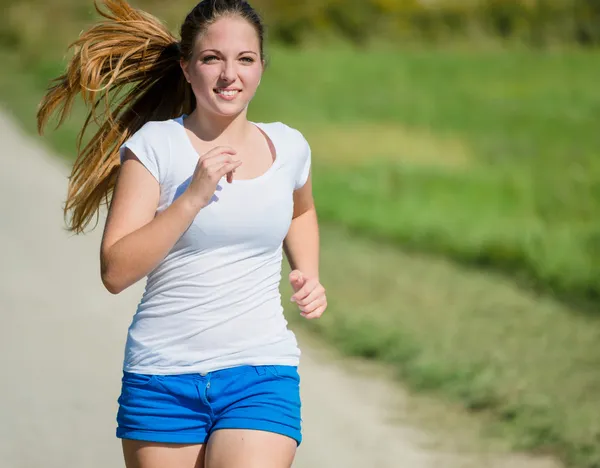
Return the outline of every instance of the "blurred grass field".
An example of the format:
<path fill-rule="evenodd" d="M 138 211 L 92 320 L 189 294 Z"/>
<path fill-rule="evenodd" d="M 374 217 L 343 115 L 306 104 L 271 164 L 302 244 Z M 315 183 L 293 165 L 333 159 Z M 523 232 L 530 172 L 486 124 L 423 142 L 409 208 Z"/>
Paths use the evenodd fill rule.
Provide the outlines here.
<path fill-rule="evenodd" d="M 459 403 L 472 412 L 478 413 L 486 423 L 486 435 L 505 437 L 515 449 L 560 456 L 566 467 L 596 468 L 600 466 L 600 374 L 600 328 L 596 317 L 580 314 L 548 298 L 543 299 L 525 292 L 503 277 L 459 266 L 444 259 L 401 252 L 395 246 L 366 239 L 358 239 L 345 228 L 324 225 L 322 235 L 322 278 L 328 289 L 329 311 L 317 322 L 305 322 L 290 304 L 286 313 L 293 325 L 307 328 L 349 355 L 365 357 L 389 364 L 413 390 L 433 393 Z M 283 297 L 289 297 L 292 291 L 284 282 Z"/>
<path fill-rule="evenodd" d="M 517 447 L 556 453 L 571 467 L 600 468 L 600 313 L 600 130 L 599 52 L 504 50 L 357 50 L 346 47 L 293 49 L 270 47 L 270 64 L 250 113 L 252 120 L 281 120 L 302 130 L 313 148 L 315 196 L 323 226 L 323 274 L 332 308 L 321 322 L 305 324 L 288 311 L 294 326 L 305 325 L 346 352 L 387 362 L 415 389 L 437 392 L 489 417 L 491 429 L 500 429 Z M 60 50 L 51 37 L 44 53 L 26 41 L 0 52 L 5 71 L 0 76 L 0 100 L 33 132 L 35 109 L 48 81 L 62 71 L 65 41 Z M 73 158 L 74 138 L 82 115 L 79 107 L 64 128 L 44 139 L 60 154 Z M 76 30 L 71 23 L 60 31 Z"/>
<path fill-rule="evenodd" d="M 600 134 L 600 72 L 597 53 L 541 53 L 523 51 L 506 53 L 398 52 L 309 51 L 278 54 L 254 109 L 258 116 L 274 116 L 293 123 L 306 132 L 315 150 L 319 176 L 316 188 L 322 215 L 368 234 L 393 240 L 404 247 L 439 253 L 461 261 L 502 269 L 542 289 L 578 301 L 592 303 L 600 310 Z"/>
<path fill-rule="evenodd" d="M 360 52 L 350 50 L 298 51 L 275 49 L 262 87 L 251 108 L 251 117 L 257 120 L 279 119 L 302 130 L 310 141 L 315 155 L 316 187 L 321 215 L 368 235 L 395 241 L 402 247 L 441 254 L 462 262 L 498 269 L 527 284 L 595 311 L 600 310 L 600 131 L 600 69 L 596 66 L 600 53 L 560 52 L 543 54 L 524 51 L 504 53 L 430 52 Z M 62 70 L 60 62 L 39 63 L 34 73 L 35 85 L 41 87 Z"/>

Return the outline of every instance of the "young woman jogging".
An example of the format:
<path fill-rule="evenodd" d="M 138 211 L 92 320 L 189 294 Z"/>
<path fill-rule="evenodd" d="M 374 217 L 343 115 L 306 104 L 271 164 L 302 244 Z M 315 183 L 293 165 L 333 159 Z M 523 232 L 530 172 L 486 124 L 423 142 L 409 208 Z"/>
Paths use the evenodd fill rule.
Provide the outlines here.
<path fill-rule="evenodd" d="M 83 138 L 90 122 L 99 126 L 86 145 L 81 145 L 71 176 L 66 206 L 71 231 L 82 233 L 104 200 L 110 201 L 101 247 L 101 279 L 108 290 L 115 295 L 146 277 L 146 287 L 128 331 L 117 420 L 117 436 L 121 438 L 127 468 L 289 468 L 301 439 L 301 406 L 298 367 L 300 354 L 294 334 L 286 326 L 279 290 L 283 252 L 292 267 L 293 300 L 307 319 L 319 318 L 327 307 L 325 291 L 319 280 L 319 242 L 317 218 L 311 190 L 311 151 L 302 133 L 280 122 L 264 123 L 248 121 L 247 109 L 259 85 L 265 66 L 262 22 L 249 3 L 239 0 L 204 0 L 193 8 L 182 24 L 178 40 L 153 16 L 131 7 L 123 0 L 105 0 L 104 20 L 81 34 L 66 73 L 55 81 L 41 103 L 38 115 L 40 133 L 55 110 L 65 119 L 75 96 L 81 95 L 92 110 L 79 135 Z"/>

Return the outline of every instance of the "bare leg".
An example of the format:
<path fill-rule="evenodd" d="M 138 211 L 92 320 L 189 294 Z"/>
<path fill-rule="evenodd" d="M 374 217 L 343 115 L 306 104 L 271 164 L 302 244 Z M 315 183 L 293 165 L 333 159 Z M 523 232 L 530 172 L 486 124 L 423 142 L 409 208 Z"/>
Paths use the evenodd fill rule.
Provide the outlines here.
<path fill-rule="evenodd" d="M 290 468 L 295 456 L 297 445 L 296 441 L 283 435 L 263 431 L 223 429 L 214 432 L 209 439 L 206 452 L 206 468 Z"/>
<path fill-rule="evenodd" d="M 164 444 L 123 439 L 122 443 L 125 462 L 127 468 L 204 468 L 204 461 L 205 445 Z"/>

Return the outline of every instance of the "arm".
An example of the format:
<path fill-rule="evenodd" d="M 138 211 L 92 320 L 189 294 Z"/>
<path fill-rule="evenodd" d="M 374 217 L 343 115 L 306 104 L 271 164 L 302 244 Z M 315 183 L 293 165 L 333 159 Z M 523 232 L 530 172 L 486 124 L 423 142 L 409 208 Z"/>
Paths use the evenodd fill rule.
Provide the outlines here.
<path fill-rule="evenodd" d="M 319 280 L 319 233 L 317 216 L 312 193 L 312 184 L 310 175 L 305 185 L 294 193 L 294 212 L 292 222 L 284 243 L 284 250 L 292 271 L 289 278 L 295 293 L 292 297 L 292 301 L 296 302 L 303 316 L 308 319 L 319 318 L 327 308 L 327 301 L 324 289 Z"/>
<path fill-rule="evenodd" d="M 138 161 L 131 151 L 127 149 L 127 154 L 121 167 L 107 219 L 101 246 L 101 277 L 106 289 L 113 294 L 118 294 L 150 273 L 169 252 L 194 219 L 200 208 L 185 193 L 164 211 L 155 216 L 160 191 L 158 182 Z"/>
<path fill-rule="evenodd" d="M 298 270 L 307 276 L 319 279 L 319 233 L 317 215 L 313 199 L 311 178 L 309 178 L 304 186 L 294 192 L 294 210 L 292 222 L 284 243 L 284 250 L 289 263 L 292 270 Z"/>
<path fill-rule="evenodd" d="M 220 146 L 212 149 L 200 157 L 188 186 L 182 195 L 177 198 L 169 207 L 155 216 L 160 194 L 160 187 L 158 181 L 140 162 L 131 150 L 127 149 L 123 161 L 106 224 L 101 249 L 101 274 L 103 283 L 110 293 L 117 294 L 149 274 L 166 256 L 178 240 L 191 224 L 200 210 L 207 205 L 215 190 L 218 182 L 222 177 L 227 176 L 227 181 L 231 183 L 234 170 L 241 165 L 241 161 L 234 161 L 232 157 L 236 152 L 233 148 Z"/>

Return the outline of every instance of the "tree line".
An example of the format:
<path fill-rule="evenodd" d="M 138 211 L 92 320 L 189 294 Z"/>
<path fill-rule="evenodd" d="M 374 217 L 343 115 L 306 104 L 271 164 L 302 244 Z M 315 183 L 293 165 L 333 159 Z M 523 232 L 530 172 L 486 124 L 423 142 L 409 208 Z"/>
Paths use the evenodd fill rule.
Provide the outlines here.
<path fill-rule="evenodd" d="M 292 45 L 298 45 L 316 35 L 331 35 L 340 36 L 359 45 L 368 43 L 372 40 L 405 40 L 442 42 L 452 38 L 465 39 L 491 36 L 502 40 L 515 41 L 536 47 L 542 47 L 558 44 L 573 44 L 588 47 L 600 44 L 600 0 L 304 0 L 299 2 L 287 0 L 251 0 L 267 20 L 273 39 Z"/>

